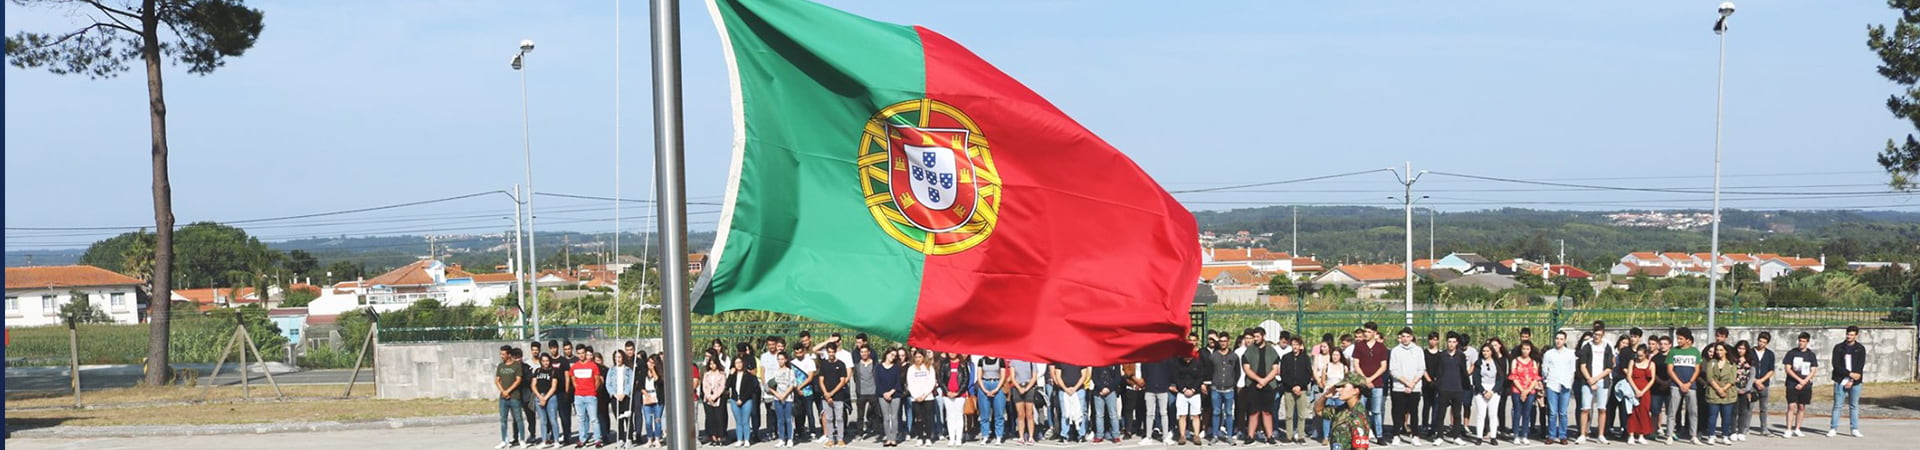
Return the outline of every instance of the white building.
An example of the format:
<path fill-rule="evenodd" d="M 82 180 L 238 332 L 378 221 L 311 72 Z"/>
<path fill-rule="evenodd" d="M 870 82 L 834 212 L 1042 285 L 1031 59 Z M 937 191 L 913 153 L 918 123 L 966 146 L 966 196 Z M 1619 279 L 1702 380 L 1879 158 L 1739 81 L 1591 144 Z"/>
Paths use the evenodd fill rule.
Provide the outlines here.
<path fill-rule="evenodd" d="M 5 270 L 6 327 L 61 325 L 60 308 L 76 300 L 74 293 L 84 294 L 94 308 L 106 312 L 116 323 L 133 324 L 141 320 L 138 290 L 145 283 L 137 279 L 92 266 L 74 265 L 70 266 L 10 267 Z"/>
<path fill-rule="evenodd" d="M 307 306 L 311 316 L 331 316 L 347 311 L 371 307 L 379 313 L 405 309 L 421 299 L 432 299 L 446 306 L 471 304 L 488 305 L 495 298 L 511 295 L 514 278 L 512 273 L 484 274 L 472 274 L 455 265 L 451 267 L 436 260 L 422 260 L 366 280 L 340 283 L 323 290 L 322 295 Z"/>

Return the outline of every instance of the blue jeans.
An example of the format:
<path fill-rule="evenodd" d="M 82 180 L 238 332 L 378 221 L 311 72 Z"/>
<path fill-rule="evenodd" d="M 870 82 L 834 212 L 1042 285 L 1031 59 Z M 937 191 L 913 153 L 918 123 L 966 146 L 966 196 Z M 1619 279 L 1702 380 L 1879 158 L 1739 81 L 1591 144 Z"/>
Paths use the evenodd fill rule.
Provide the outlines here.
<path fill-rule="evenodd" d="M 602 438 L 599 433 L 600 427 L 598 421 L 597 403 L 599 399 L 595 396 L 581 396 L 575 395 L 573 416 L 575 425 L 578 431 L 578 442 L 595 442 Z"/>
<path fill-rule="evenodd" d="M 539 432 L 535 437 L 546 442 L 559 442 L 561 435 L 559 420 L 559 402 L 557 396 L 549 399 L 535 410 L 538 412 Z"/>
<path fill-rule="evenodd" d="M 1092 408 L 1089 414 L 1094 432 L 1093 436 L 1097 439 L 1118 439 L 1120 432 L 1119 400 L 1118 392 L 1110 392 L 1106 395 L 1094 395 Z"/>
<path fill-rule="evenodd" d="M 646 436 L 650 438 L 659 438 L 663 437 L 662 426 L 664 405 L 660 403 L 656 403 L 651 405 L 644 405 L 643 409 L 646 419 Z"/>
<path fill-rule="evenodd" d="M 789 441 L 793 439 L 794 428 L 793 415 L 793 402 L 789 401 L 776 400 L 773 402 L 775 413 L 776 431 L 776 435 L 779 441 Z"/>
<path fill-rule="evenodd" d="M 1844 403 L 1848 410 L 1850 429 L 1855 430 L 1859 429 L 1858 419 L 1859 400 L 1862 393 L 1862 386 L 1858 383 L 1854 384 L 1851 388 L 1843 387 L 1840 382 L 1834 383 L 1833 405 L 1830 420 L 1830 429 L 1837 430 L 1839 417 Z"/>
<path fill-rule="evenodd" d="M 1712 437 L 1716 436 L 1725 437 L 1733 435 L 1733 403 L 1721 405 L 1707 403 L 1707 427 L 1699 431 L 1701 436 Z"/>
<path fill-rule="evenodd" d="M 1379 437 L 1385 438 L 1382 419 L 1385 413 L 1385 404 L 1387 396 L 1386 389 L 1381 387 L 1374 387 L 1370 389 L 1370 394 L 1367 399 L 1369 422 L 1372 426 L 1373 435 Z"/>
<path fill-rule="evenodd" d="M 1065 435 L 1062 427 L 1061 404 L 1057 401 L 1062 399 L 1061 391 L 1053 387 L 1049 386 L 1044 391 L 1048 398 L 1055 401 L 1046 408 L 1050 425 L 1049 432 L 1057 436 L 1065 437 Z"/>
<path fill-rule="evenodd" d="M 1534 402 L 1539 398 L 1537 394 L 1531 394 L 1523 395 L 1513 395 L 1509 397 L 1512 404 L 1512 412 L 1513 418 L 1512 431 L 1517 438 L 1530 439 L 1532 429 L 1537 412 Z"/>
<path fill-rule="evenodd" d="M 1004 439 L 1006 432 L 1007 395 L 1004 391 L 994 395 L 987 395 L 982 390 L 976 398 L 981 440 L 991 439 L 996 437 Z M 989 389 L 996 389 L 1000 387 L 1001 382 L 996 380 L 986 380 L 981 383 Z"/>
<path fill-rule="evenodd" d="M 733 416 L 735 425 L 735 437 L 738 442 L 751 443 L 752 423 L 752 417 L 755 410 L 756 402 L 753 400 L 748 400 L 744 402 L 729 402 L 728 404 L 730 411 Z"/>
<path fill-rule="evenodd" d="M 517 395 L 512 398 L 497 399 L 499 411 L 500 433 L 502 442 L 515 442 L 520 440 L 520 429 L 517 425 L 524 420 L 522 405 Z"/>
<path fill-rule="evenodd" d="M 1234 425 L 1234 407 L 1236 399 L 1236 393 L 1231 390 L 1212 390 L 1209 397 L 1213 407 L 1213 420 L 1214 426 L 1208 430 L 1211 436 L 1218 439 L 1228 439 L 1235 436 Z"/>
<path fill-rule="evenodd" d="M 1568 429 L 1567 409 L 1569 405 L 1571 391 L 1549 388 L 1546 392 L 1548 410 L 1546 439 L 1561 440 L 1567 439 Z"/>

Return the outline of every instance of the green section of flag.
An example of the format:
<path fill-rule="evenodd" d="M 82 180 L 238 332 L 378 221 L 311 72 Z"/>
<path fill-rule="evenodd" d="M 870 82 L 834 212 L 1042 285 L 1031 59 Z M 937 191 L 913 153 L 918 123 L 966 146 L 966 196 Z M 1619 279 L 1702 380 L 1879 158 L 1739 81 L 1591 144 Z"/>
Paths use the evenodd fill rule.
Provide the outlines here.
<path fill-rule="evenodd" d="M 745 148 L 735 155 L 739 169 L 728 223 L 723 223 L 724 240 L 698 294 L 697 313 L 750 309 L 791 313 L 865 330 L 896 340 L 904 340 L 912 323 L 920 288 L 923 256 L 885 235 L 865 204 L 856 162 L 864 126 L 870 115 L 893 103 L 924 97 L 925 67 L 920 41 L 914 28 L 872 21 L 806 1 L 752 0 L 710 0 L 731 48 L 744 115 Z"/>

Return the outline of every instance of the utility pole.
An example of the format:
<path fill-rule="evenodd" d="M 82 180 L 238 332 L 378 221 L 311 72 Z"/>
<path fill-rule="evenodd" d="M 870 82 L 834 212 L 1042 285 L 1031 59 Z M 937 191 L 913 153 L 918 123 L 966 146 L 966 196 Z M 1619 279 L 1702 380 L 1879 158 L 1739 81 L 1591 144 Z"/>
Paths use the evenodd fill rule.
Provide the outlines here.
<path fill-rule="evenodd" d="M 1293 205 L 1292 211 L 1291 254 L 1294 257 L 1298 257 L 1298 207 Z"/>
<path fill-rule="evenodd" d="M 1433 208 L 1428 208 L 1429 212 L 1429 259 L 1431 264 L 1434 259 L 1436 254 L 1435 247 L 1435 228 L 1434 223 L 1435 212 Z"/>
<path fill-rule="evenodd" d="M 1412 171 L 1410 162 L 1406 162 L 1404 175 L 1393 168 L 1386 169 L 1395 172 L 1396 178 L 1404 187 L 1403 199 L 1405 219 L 1405 249 L 1404 270 L 1405 274 L 1403 284 L 1406 322 L 1409 326 L 1413 324 L 1413 287 L 1414 283 L 1412 262 L 1413 258 L 1413 251 L 1412 208 L 1415 201 L 1411 194 L 1411 187 L 1425 171 L 1416 173 Z"/>

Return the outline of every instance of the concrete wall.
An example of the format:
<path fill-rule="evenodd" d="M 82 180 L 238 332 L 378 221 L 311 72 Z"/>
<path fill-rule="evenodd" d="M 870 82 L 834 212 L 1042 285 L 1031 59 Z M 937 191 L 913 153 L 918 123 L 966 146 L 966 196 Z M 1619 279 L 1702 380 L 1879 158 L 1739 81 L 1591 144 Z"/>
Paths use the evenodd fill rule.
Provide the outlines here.
<path fill-rule="evenodd" d="M 526 341 L 473 341 L 462 342 L 377 344 L 374 357 L 376 368 L 376 394 L 378 398 L 393 399 L 427 398 L 480 399 L 494 398 L 497 394 L 492 385 L 493 368 L 499 363 L 498 348 L 503 344 L 526 350 Z M 583 343 L 603 353 L 623 347 L 625 339 L 607 339 Z M 635 341 L 638 348 L 649 353 L 656 353 L 662 345 L 657 338 Z"/>
<path fill-rule="evenodd" d="M 1916 358 L 1920 358 L 1920 353 L 1916 353 L 1918 336 L 1914 327 L 1863 328 L 1858 339 L 1867 350 L 1865 381 L 1873 382 L 1915 381 L 1916 375 Z M 1755 342 L 1759 333 L 1770 332 L 1773 339 L 1771 346 L 1778 358 L 1784 358 L 1784 353 L 1795 347 L 1798 333 L 1806 332 L 1811 335 L 1809 347 L 1819 357 L 1820 367 L 1815 383 L 1823 386 L 1829 383 L 1832 365 L 1831 358 L 1833 345 L 1845 340 L 1845 328 L 1785 327 L 1729 327 L 1729 343 L 1736 343 L 1743 340 Z M 1713 342 L 1713 331 L 1694 329 L 1693 334 L 1699 345 Z M 1587 328 L 1564 328 L 1569 335 L 1570 345 Z M 1626 331 L 1609 324 L 1609 342 Z M 1671 334 L 1668 329 L 1644 330 L 1647 334 Z"/>

